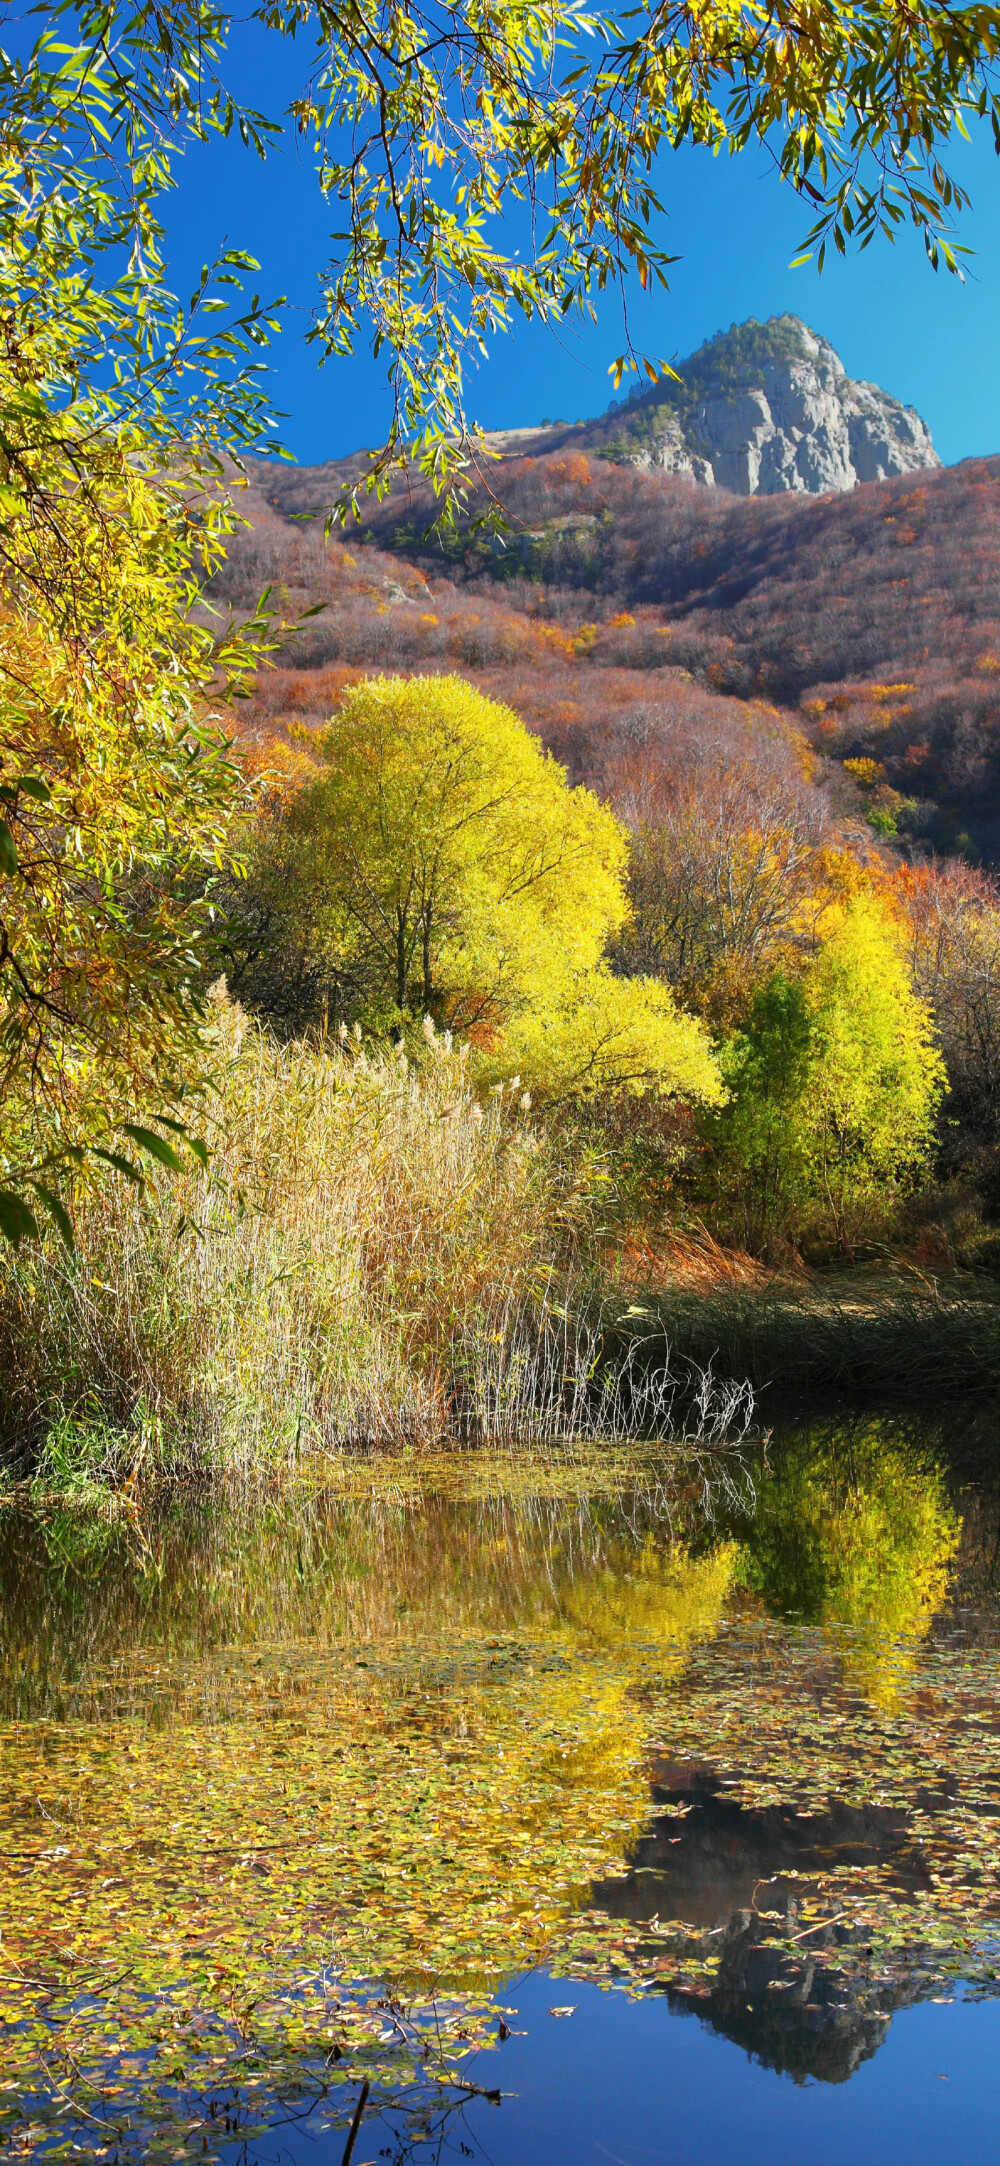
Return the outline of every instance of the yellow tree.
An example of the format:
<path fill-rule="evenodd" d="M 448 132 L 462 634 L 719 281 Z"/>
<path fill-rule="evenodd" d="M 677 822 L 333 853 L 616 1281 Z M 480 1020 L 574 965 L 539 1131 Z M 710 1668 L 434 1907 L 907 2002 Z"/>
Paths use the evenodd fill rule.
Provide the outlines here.
<path fill-rule="evenodd" d="M 860 892 L 845 907 L 834 909 L 805 984 L 813 1041 L 800 1115 L 806 1161 L 814 1187 L 824 1197 L 840 1236 L 925 1163 L 934 1138 L 934 1120 L 945 1086 L 945 1066 L 937 1048 L 931 1011 L 915 994 L 897 928 L 875 896 Z"/>
<path fill-rule="evenodd" d="M 749 1525 L 743 1573 L 750 1585 L 762 1593 L 772 1611 L 823 1625 L 842 1649 L 848 1671 L 875 1700 L 894 1706 L 902 1674 L 912 1665 L 915 1643 L 925 1636 L 946 1595 L 960 1532 L 940 1469 L 876 1420 L 793 1439 L 782 1450 L 778 1478 L 768 1486 Z"/>
<path fill-rule="evenodd" d="M 103 1158 L 138 1180 L 129 1141 L 163 1164 L 177 1163 L 173 1131 L 187 1132 L 177 1073 L 196 1043 L 209 918 L 205 884 L 222 861 L 228 823 L 245 792 L 224 731 L 212 717 L 212 696 L 237 691 L 267 640 L 261 618 L 218 632 L 194 612 L 235 520 L 219 452 L 258 438 L 268 416 L 251 357 L 270 321 L 259 304 L 212 327 L 244 260 L 233 254 L 206 272 L 187 312 L 163 290 L 154 202 L 169 173 L 156 148 L 166 107 L 121 34 L 85 11 L 73 25 L 83 45 L 66 44 L 67 26 L 50 22 L 27 59 L 0 52 L 0 850 L 0 1231 L 15 1242 L 35 1232 L 39 1197 L 69 1240 L 68 1186 Z"/>
<path fill-rule="evenodd" d="M 876 1211 L 915 1178 L 928 1158 L 945 1078 L 930 1011 L 914 992 L 896 924 L 875 895 L 861 890 L 846 903 L 827 908 L 817 949 L 794 977 L 778 971 L 755 997 L 744 1025 L 725 1044 L 720 1061 L 732 1098 L 711 1123 L 713 1148 L 707 1175 L 722 1213 L 738 1215 L 742 1237 L 753 1245 L 797 1233 L 818 1214 L 839 1241 L 849 1241 Z"/>
<path fill-rule="evenodd" d="M 703 1026 L 677 1009 L 668 988 L 651 981 L 615 979 L 603 953 L 629 913 L 624 886 L 628 838 L 610 811 L 587 789 L 569 789 L 564 771 L 510 710 L 486 698 L 459 678 L 373 680 L 358 688 L 316 742 L 318 773 L 264 831 L 253 857 L 244 909 L 266 896 L 269 940 L 309 959 L 313 983 L 334 1006 L 383 1031 L 423 1016 L 471 1040 L 483 1077 L 520 1074 L 525 1085 L 554 1095 L 612 1086 L 668 1090 L 711 1102 L 721 1094 L 716 1067 Z"/>

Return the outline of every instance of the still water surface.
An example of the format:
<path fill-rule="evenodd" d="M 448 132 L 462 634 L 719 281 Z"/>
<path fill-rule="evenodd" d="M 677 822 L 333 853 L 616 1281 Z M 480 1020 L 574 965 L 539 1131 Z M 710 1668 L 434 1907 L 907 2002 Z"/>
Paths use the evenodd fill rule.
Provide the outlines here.
<path fill-rule="evenodd" d="M 964 1422 L 835 1418 L 788 1423 L 764 1459 L 699 1466 L 669 1454 L 605 1461 L 351 1463 L 281 1496 L 185 1497 L 144 1512 L 38 1501 L 0 1512 L 3 1930 L 0 1976 L 0 2130 L 9 2156 L 342 2162 L 363 2083 L 369 2084 L 351 2162 L 465 2157 L 501 2165 L 756 2161 L 994 2160 L 1000 2131 L 1000 1718 L 995 1445 Z"/>

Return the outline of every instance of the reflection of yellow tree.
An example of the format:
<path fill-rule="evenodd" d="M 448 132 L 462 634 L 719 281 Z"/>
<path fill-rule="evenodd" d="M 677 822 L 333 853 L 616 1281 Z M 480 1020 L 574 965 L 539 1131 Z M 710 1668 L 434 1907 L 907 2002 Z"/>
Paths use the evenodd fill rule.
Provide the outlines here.
<path fill-rule="evenodd" d="M 677 1673 L 693 1643 L 715 1632 L 739 1553 L 735 1544 L 725 1543 L 698 1560 L 679 1547 L 663 1552 L 651 1538 L 638 1551 L 620 1552 L 589 1575 L 575 1578 L 558 1590 L 558 1608 L 564 1620 L 568 1646 L 576 1656 L 613 1654 L 615 1671 L 596 1680 L 591 1663 L 576 1660 L 558 1682 L 547 1676 L 538 1713 L 547 1727 L 565 1727 L 566 1737 L 546 1746 L 538 1763 L 543 1776 L 572 1789 L 633 1783 L 637 1830 L 648 1808 L 643 1784 L 636 1779 L 646 1752 L 645 1721 L 635 1687 L 645 1672 L 661 1680 Z"/>
<path fill-rule="evenodd" d="M 846 1667 L 875 1701 L 887 1707 L 897 1704 L 900 1673 L 912 1667 L 916 1643 L 926 1634 L 933 1616 L 945 1597 L 961 1530 L 944 1496 L 940 1475 L 922 1476 L 898 1462 L 882 1469 L 883 1485 L 877 1494 L 853 1488 L 826 1531 L 829 1577 L 829 1590 L 824 1621 L 832 1626 L 854 1628 L 845 1654 Z"/>
<path fill-rule="evenodd" d="M 614 1556 L 601 1569 L 561 1593 L 561 1606 L 568 1619 L 587 1637 L 601 1646 L 627 1647 L 638 1655 L 658 1657 L 661 1674 L 665 1660 L 671 1669 L 677 1667 L 689 1645 L 714 1631 L 732 1582 L 738 1551 L 734 1543 L 723 1543 L 697 1560 L 680 1547 L 664 1551 L 649 1537 L 640 1550 Z"/>
<path fill-rule="evenodd" d="M 811 1437 L 784 1453 L 773 1488 L 766 1492 L 748 1540 L 749 1576 L 772 1606 L 826 1626 L 839 1640 L 848 1674 L 881 1706 L 895 1705 L 901 1672 L 912 1666 L 913 1651 L 945 1597 L 961 1526 L 949 1504 L 942 1476 L 897 1438 L 888 1441 L 878 1421 L 817 1442 Z"/>

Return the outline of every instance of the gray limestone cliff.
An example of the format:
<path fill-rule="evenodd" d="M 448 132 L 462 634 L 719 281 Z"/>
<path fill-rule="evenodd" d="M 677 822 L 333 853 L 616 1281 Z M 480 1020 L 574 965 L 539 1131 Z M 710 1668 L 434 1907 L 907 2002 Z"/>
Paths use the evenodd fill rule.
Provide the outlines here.
<path fill-rule="evenodd" d="M 719 335 L 678 367 L 678 382 L 667 378 L 600 418 L 570 432 L 574 443 L 600 457 L 683 476 L 742 495 L 842 491 L 908 471 L 941 465 L 921 416 L 874 384 L 849 378 L 834 348 L 794 316 L 781 316 L 762 324 L 750 321 Z"/>

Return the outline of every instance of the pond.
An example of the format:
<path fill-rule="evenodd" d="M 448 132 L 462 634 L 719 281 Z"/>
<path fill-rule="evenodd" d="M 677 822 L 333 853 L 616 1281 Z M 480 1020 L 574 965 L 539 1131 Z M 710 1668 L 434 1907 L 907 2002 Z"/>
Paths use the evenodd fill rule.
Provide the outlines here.
<path fill-rule="evenodd" d="M 993 2161 L 1000 2119 L 1000 1725 L 996 1451 L 974 1419 L 839 1415 L 787 1420 L 765 1448 L 698 1459 L 674 1451 L 330 1461 L 280 1492 L 175 1495 L 141 1508 L 127 1500 L 13 1498 L 0 1509 L 0 1719 L 3 1731 L 0 2133 L 6 2157 L 342 2163 L 466 2158 L 504 2166 L 746 2161 Z"/>

